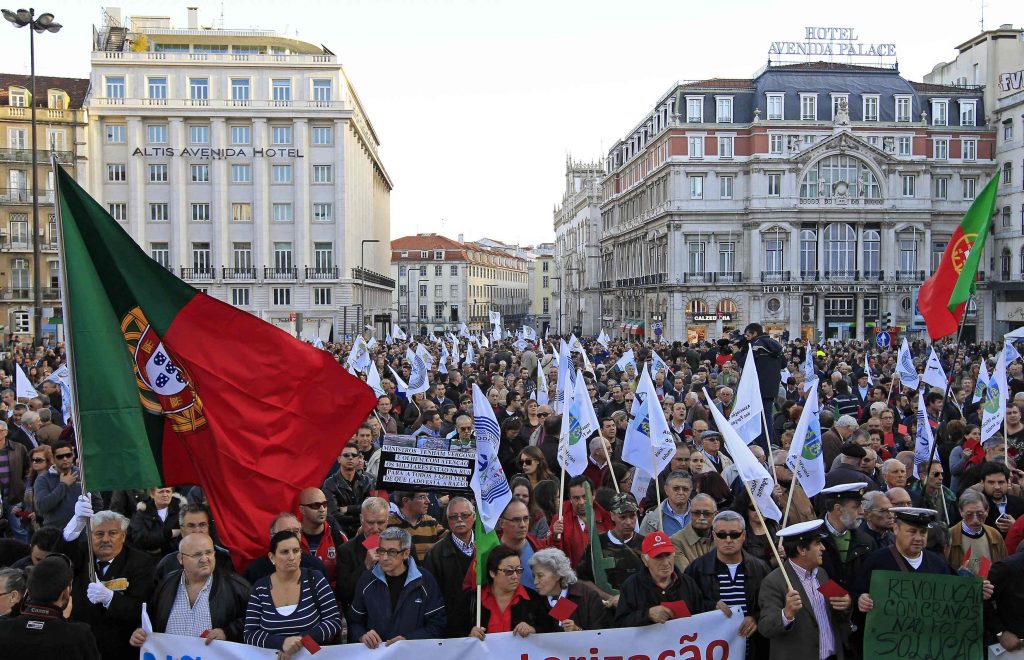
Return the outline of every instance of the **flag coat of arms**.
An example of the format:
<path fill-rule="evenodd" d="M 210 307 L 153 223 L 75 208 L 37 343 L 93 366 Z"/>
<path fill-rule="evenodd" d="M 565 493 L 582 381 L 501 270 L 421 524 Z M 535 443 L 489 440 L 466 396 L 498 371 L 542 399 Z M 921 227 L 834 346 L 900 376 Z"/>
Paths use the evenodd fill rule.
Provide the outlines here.
<path fill-rule="evenodd" d="M 1005 352 L 1001 352 L 997 360 L 997 362 L 985 391 L 985 395 L 982 405 L 981 442 L 983 443 L 998 433 L 1004 424 L 1007 401 L 1009 397 L 1009 391 L 1006 371 Z"/>
<path fill-rule="evenodd" d="M 674 439 L 663 412 L 652 380 L 645 364 L 643 368 L 631 410 L 632 418 L 627 427 L 622 450 L 622 459 L 649 475 L 660 473 L 671 460 L 675 453 Z"/>
<path fill-rule="evenodd" d="M 294 502 L 299 489 L 323 480 L 323 471 L 376 404 L 372 389 L 347 373 L 334 357 L 253 316 L 194 289 L 152 259 L 59 165 L 56 169 L 62 260 L 66 269 L 65 320 L 69 343 L 77 419 L 87 488 L 93 491 L 136 489 L 166 485 L 199 484 L 210 501 L 221 537 L 239 565 L 266 553 L 266 529 L 281 507 Z"/>
<path fill-rule="evenodd" d="M 588 438 L 600 428 L 582 374 L 578 371 L 571 392 L 567 390 L 557 458 L 560 466 L 571 476 L 578 476 L 584 472 L 588 464 Z"/>
<path fill-rule="evenodd" d="M 983 357 L 980 362 L 980 365 L 978 377 L 972 397 L 972 403 L 976 403 L 984 400 L 986 391 L 990 380 L 987 365 L 987 361 Z"/>
<path fill-rule="evenodd" d="M 825 470 L 817 383 L 810 389 L 802 412 L 785 462 L 796 476 L 806 495 L 812 498 L 824 488 L 825 480 Z"/>

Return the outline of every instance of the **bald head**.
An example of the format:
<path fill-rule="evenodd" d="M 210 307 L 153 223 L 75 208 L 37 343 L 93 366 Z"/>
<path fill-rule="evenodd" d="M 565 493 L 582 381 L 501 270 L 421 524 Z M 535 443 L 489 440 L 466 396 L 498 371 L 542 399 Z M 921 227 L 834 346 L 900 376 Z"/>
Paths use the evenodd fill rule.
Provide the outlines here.
<path fill-rule="evenodd" d="M 302 490 L 298 498 L 299 506 L 299 514 L 303 532 L 310 534 L 315 534 L 323 532 L 328 512 L 328 503 L 325 495 L 319 488 L 311 487 Z"/>
<path fill-rule="evenodd" d="M 179 546 L 178 560 L 182 567 L 187 583 L 205 582 L 216 568 L 216 558 L 213 541 L 207 534 L 191 534 L 181 539 Z"/>

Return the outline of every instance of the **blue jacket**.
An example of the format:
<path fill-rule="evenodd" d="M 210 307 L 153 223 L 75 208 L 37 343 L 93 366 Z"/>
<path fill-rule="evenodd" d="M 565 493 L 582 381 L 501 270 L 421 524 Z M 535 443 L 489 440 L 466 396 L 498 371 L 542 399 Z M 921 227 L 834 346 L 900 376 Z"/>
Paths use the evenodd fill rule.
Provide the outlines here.
<path fill-rule="evenodd" d="M 405 584 L 397 602 L 396 610 L 392 613 L 390 591 L 382 570 L 378 564 L 370 571 L 364 572 L 357 583 L 354 596 L 348 612 L 348 633 L 350 642 L 358 642 L 369 630 L 375 630 L 385 642 L 396 636 L 402 636 L 408 639 L 433 639 L 443 637 L 447 621 L 441 591 L 433 576 L 419 569 L 415 561 L 407 560 L 407 570 Z"/>

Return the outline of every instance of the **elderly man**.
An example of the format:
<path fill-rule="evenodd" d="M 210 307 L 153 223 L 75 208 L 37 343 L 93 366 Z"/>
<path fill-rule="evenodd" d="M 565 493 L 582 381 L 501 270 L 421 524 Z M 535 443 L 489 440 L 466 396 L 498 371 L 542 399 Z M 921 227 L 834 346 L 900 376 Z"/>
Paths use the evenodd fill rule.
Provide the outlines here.
<path fill-rule="evenodd" d="M 882 465 L 881 473 L 884 489 L 887 491 L 893 488 L 906 488 L 907 484 L 907 470 L 900 460 L 894 458 L 886 460 Z"/>
<path fill-rule="evenodd" d="M 476 441 L 474 433 L 474 421 L 472 415 L 461 413 L 456 415 L 455 420 L 455 430 L 449 437 L 449 450 L 454 451 L 463 451 L 473 453 L 476 451 Z"/>
<path fill-rule="evenodd" d="M 609 458 L 613 447 L 604 435 L 600 435 L 590 440 L 589 445 L 589 450 L 588 465 L 584 470 L 583 474 L 590 482 L 592 487 L 595 491 L 603 485 L 603 481 L 605 476 L 611 468 Z"/>
<path fill-rule="evenodd" d="M 381 497 L 369 497 L 361 503 L 360 526 L 355 536 L 338 550 L 337 569 L 337 593 L 340 604 L 347 605 L 352 602 L 356 583 L 364 571 L 371 569 L 377 563 L 376 546 L 376 538 L 387 526 L 389 511 L 389 503 Z"/>
<path fill-rule="evenodd" d="M 470 592 L 463 587 L 466 577 L 474 558 L 474 529 L 476 514 L 473 503 L 463 497 L 454 497 L 449 500 L 445 513 L 450 533 L 435 544 L 427 553 L 423 566 L 437 581 L 442 594 L 448 619 L 444 634 L 446 638 L 466 637 L 473 626 L 471 602 L 469 596 Z"/>
<path fill-rule="evenodd" d="M 860 526 L 861 530 L 875 542 L 876 547 L 885 547 L 892 544 L 892 517 L 889 511 L 892 505 L 886 494 L 879 491 L 871 491 L 864 494 L 863 502 L 864 518 Z"/>
<path fill-rule="evenodd" d="M 599 536 L 602 557 L 613 562 L 605 571 L 607 585 L 618 592 L 624 580 L 645 569 L 641 559 L 643 536 L 636 532 L 638 507 L 632 493 L 619 493 L 613 496 L 610 507 L 610 515 L 613 527 Z M 579 579 L 593 583 L 595 579 L 592 551 L 592 547 L 588 544 L 576 569 Z M 607 607 L 614 608 L 618 601 L 618 595 L 613 596 L 601 589 L 602 585 L 594 585 Z"/>
<path fill-rule="evenodd" d="M 447 623 L 445 608 L 441 592 L 433 576 L 419 569 L 415 560 L 411 556 L 412 538 L 406 529 L 391 527 L 380 534 L 377 551 L 378 563 L 372 570 L 364 572 L 357 583 L 352 603 L 347 610 L 349 643 L 360 642 L 373 649 L 407 639 L 432 639 L 442 637 Z M 392 591 L 399 592 L 393 597 Z"/>
<path fill-rule="evenodd" d="M 642 560 L 647 569 L 628 578 L 622 585 L 614 619 L 616 627 L 633 627 L 665 622 L 676 618 L 677 614 L 664 604 L 680 601 L 684 602 L 692 615 L 712 609 L 712 604 L 692 578 L 679 571 L 674 564 L 674 546 L 665 532 L 656 531 L 646 536 L 642 544 Z"/>
<path fill-rule="evenodd" d="M 697 494 L 690 503 L 690 521 L 688 525 L 671 535 L 670 539 L 674 545 L 676 566 L 681 571 L 685 570 L 689 564 L 712 549 L 713 541 L 711 534 L 712 522 L 718 512 L 716 503 L 713 498 L 706 494 Z"/>
<path fill-rule="evenodd" d="M 680 471 L 673 471 L 668 474 L 665 481 L 665 497 L 660 508 L 647 513 L 640 525 L 640 533 L 646 535 L 659 530 L 663 531 L 670 536 L 681 530 L 690 523 L 690 497 L 693 490 L 693 478 L 688 472 Z"/>
<path fill-rule="evenodd" d="M 234 573 L 216 570 L 217 558 L 212 538 L 203 534 L 191 534 L 182 538 L 177 555 L 179 569 L 168 574 L 156 587 L 150 601 L 148 611 L 155 632 L 194 637 L 205 636 L 205 642 L 208 646 L 213 640 L 242 641 L 245 615 L 250 593 L 250 585 Z M 147 633 L 138 627 L 129 639 L 132 647 L 141 647 L 146 641 Z"/>
<path fill-rule="evenodd" d="M 841 452 L 845 443 L 859 427 L 857 420 L 853 417 L 849 415 L 843 415 L 838 418 L 832 428 L 822 434 L 822 442 L 823 458 L 825 466 L 832 466 L 836 458 Z"/>
<path fill-rule="evenodd" d="M 732 460 L 721 451 L 722 435 L 716 431 L 703 431 L 700 436 L 701 450 L 705 456 L 705 463 L 704 472 L 709 472 L 714 471 L 722 474 L 726 469 L 732 465 Z"/>
<path fill-rule="evenodd" d="M 957 512 L 956 505 L 956 498 L 952 491 L 943 484 L 943 467 L 937 460 L 929 464 L 921 464 L 918 468 L 919 474 L 923 475 L 922 479 L 913 483 L 908 490 L 915 506 L 932 508 L 938 512 L 939 519 L 947 526 L 956 519 Z"/>
<path fill-rule="evenodd" d="M 88 624 L 96 635 L 103 660 L 135 660 L 139 653 L 129 645 L 128 640 L 140 623 L 141 604 L 148 600 L 153 588 L 153 576 L 156 560 L 147 553 L 125 545 L 129 520 L 120 514 L 110 511 L 101 511 L 94 514 L 90 497 L 82 495 L 75 504 L 75 515 L 63 529 L 64 553 L 70 557 L 75 568 L 71 618 Z M 85 543 L 90 543 L 94 560 L 95 581 L 90 579 L 90 568 Z M 88 523 L 91 527 L 88 540 L 81 535 Z"/>
<path fill-rule="evenodd" d="M 822 541 L 824 545 L 823 565 L 831 577 L 848 590 L 851 581 L 864 557 L 876 549 L 877 545 L 872 537 L 864 532 L 860 527 L 863 516 L 863 500 L 864 488 L 862 484 L 845 484 L 823 489 L 820 495 L 824 517 L 826 536 Z"/>
<path fill-rule="evenodd" d="M 912 499 L 908 491 L 903 488 L 892 488 L 885 492 L 890 504 L 890 508 L 895 507 L 912 507 Z"/>
<path fill-rule="evenodd" d="M 40 443 L 46 444 L 52 446 L 57 442 L 63 430 L 61 426 L 53 423 L 53 412 L 48 408 L 42 408 L 38 412 L 40 423 L 39 429 L 36 432 L 36 436 Z"/>
<path fill-rule="evenodd" d="M 989 502 L 985 495 L 969 488 L 958 498 L 958 507 L 961 520 L 950 527 L 950 542 L 946 549 L 946 559 L 954 569 L 965 568 L 973 574 L 977 575 L 981 560 L 987 557 L 993 564 L 1006 558 L 1007 552 L 1003 537 L 997 529 L 984 523 L 989 514 Z"/>
<path fill-rule="evenodd" d="M 6 567 L 0 569 L 0 620 L 17 616 L 26 592 L 26 571 L 20 568 Z"/>
<path fill-rule="evenodd" d="M 825 482 L 826 487 L 847 484 L 858 484 L 863 486 L 865 490 L 872 489 L 877 489 L 877 484 L 861 470 L 861 463 L 867 458 L 867 449 L 853 442 L 849 442 L 844 445 L 838 458 L 839 465 L 830 470 L 826 475 Z"/>

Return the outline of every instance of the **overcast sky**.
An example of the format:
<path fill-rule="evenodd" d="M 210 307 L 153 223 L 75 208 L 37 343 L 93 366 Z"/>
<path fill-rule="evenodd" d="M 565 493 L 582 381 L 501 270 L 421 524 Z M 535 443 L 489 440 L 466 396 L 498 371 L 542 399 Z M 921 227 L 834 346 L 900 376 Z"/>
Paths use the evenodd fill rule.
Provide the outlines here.
<path fill-rule="evenodd" d="M 709 3 L 686 0 L 334 0 L 319 2 L 164 0 L 122 3 L 122 15 L 169 15 L 175 27 L 185 27 L 187 5 L 199 6 L 202 26 L 218 22 L 223 5 L 224 28 L 270 28 L 329 48 L 339 56 L 381 139 L 383 160 L 393 180 L 391 236 L 431 231 L 474 239 L 484 236 L 526 244 L 553 240 L 552 207 L 562 199 L 566 156 L 597 161 L 614 141 L 624 136 L 677 80 L 716 77 L 748 77 L 765 63 L 771 41 L 801 41 L 804 26 L 853 27 L 862 43 L 895 43 L 902 75 L 918 81 L 938 62 L 954 59 L 956 46 L 980 31 L 981 1 L 858 0 L 854 2 L 811 2 L 748 0 Z M 46 34 L 37 41 L 38 74 L 87 77 L 92 25 L 100 25 L 102 3 L 81 0 L 37 2 L 37 12 L 51 11 L 66 28 L 57 35 Z M 0 42 L 0 59 L 6 72 L 29 72 L 27 32 L 10 30 Z M 985 28 L 1022 21 L 1021 0 L 985 0 Z"/>

